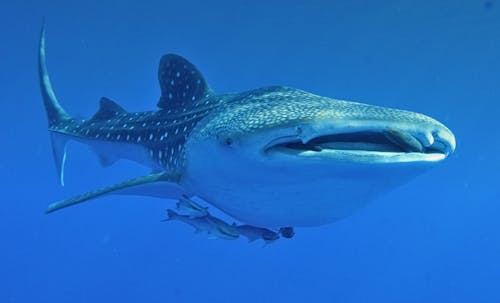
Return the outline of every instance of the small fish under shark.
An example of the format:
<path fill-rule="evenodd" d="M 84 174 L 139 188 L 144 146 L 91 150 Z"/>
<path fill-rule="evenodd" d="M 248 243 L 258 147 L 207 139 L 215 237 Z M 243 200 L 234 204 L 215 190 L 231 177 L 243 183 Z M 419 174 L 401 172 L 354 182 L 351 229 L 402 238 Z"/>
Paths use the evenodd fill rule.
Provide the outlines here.
<path fill-rule="evenodd" d="M 268 243 L 272 243 L 280 238 L 280 233 L 271 230 L 266 228 L 262 228 L 249 225 L 233 225 L 239 233 L 247 238 L 250 243 L 256 240 L 260 239 L 264 240 L 264 242 Z"/>
<path fill-rule="evenodd" d="M 234 240 L 239 238 L 239 233 L 236 227 L 228 224 L 222 220 L 217 218 L 210 215 L 199 217 L 194 217 L 187 215 L 183 215 L 176 212 L 168 208 L 167 213 L 167 217 L 166 221 L 178 220 L 194 227 L 197 233 L 206 232 L 212 237 L 221 239 Z"/>
<path fill-rule="evenodd" d="M 294 234 L 292 227 L 282 228 L 277 232 L 268 229 L 245 224 L 241 225 L 234 223 L 230 224 L 219 218 L 215 217 L 208 212 L 208 207 L 204 207 L 183 195 L 176 204 L 178 213 L 170 209 L 167 210 L 167 219 L 162 221 L 170 221 L 175 220 L 183 222 L 194 227 L 197 233 L 204 232 L 208 233 L 213 238 L 230 239 L 235 240 L 241 235 L 247 238 L 250 243 L 259 239 L 263 240 L 267 244 L 272 243 L 280 238 L 280 232 L 286 238 L 292 238 Z"/>
<path fill-rule="evenodd" d="M 256 228 L 280 230 L 280 235 L 290 237 L 295 233 L 292 227 L 321 225 L 337 221 L 354 213 L 364 206 L 447 159 L 455 150 L 455 137 L 447 127 L 429 116 L 409 111 L 323 97 L 298 89 L 281 86 L 270 86 L 237 93 L 215 93 L 194 64 L 179 55 L 167 54 L 160 59 L 158 74 L 160 93 L 157 109 L 143 112 L 130 112 L 104 96 L 96 113 L 88 119 L 79 119 L 67 113 L 60 104 L 52 87 L 46 64 L 45 29 L 43 25 L 39 48 L 39 80 L 47 118 L 53 153 L 60 182 L 64 186 L 64 171 L 67 141 L 76 141 L 87 145 L 96 152 L 103 166 L 108 166 L 120 159 L 128 159 L 150 168 L 152 173 L 49 204 L 47 213 L 110 194 L 148 196 L 171 200 L 198 198 L 248 226 L 255 238 Z M 192 223 L 197 219 L 208 228 L 213 228 L 203 215 L 180 217 L 172 212 L 170 217 Z M 423 190 L 418 202 L 432 200 L 432 194 Z M 239 231 L 244 235 L 247 229 L 240 226 Z M 194 208 L 181 202 L 181 208 Z"/>
<path fill-rule="evenodd" d="M 187 214 L 189 217 L 194 218 L 207 216 L 209 215 L 208 208 L 209 207 L 204 207 L 200 205 L 183 194 L 176 204 L 177 209 L 181 211 L 183 214 Z"/>

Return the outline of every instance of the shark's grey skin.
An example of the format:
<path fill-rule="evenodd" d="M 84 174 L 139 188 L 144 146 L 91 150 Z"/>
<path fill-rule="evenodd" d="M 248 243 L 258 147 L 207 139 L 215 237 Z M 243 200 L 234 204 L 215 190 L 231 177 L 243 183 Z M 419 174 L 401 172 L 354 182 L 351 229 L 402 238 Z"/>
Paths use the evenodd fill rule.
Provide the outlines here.
<path fill-rule="evenodd" d="M 44 31 L 42 30 L 39 58 L 39 70 L 42 95 L 47 113 L 55 158 L 62 183 L 64 176 L 65 142 L 70 139 L 85 143 L 95 149 L 105 166 L 121 158 L 126 158 L 150 167 L 154 173 L 76 197 L 50 204 L 49 212 L 109 193 L 131 194 L 155 196 L 177 200 L 182 195 L 197 196 L 243 222 L 259 227 L 312 226 L 333 222 L 351 214 L 369 202 L 447 158 L 455 150 L 455 139 L 453 133 L 441 123 L 427 116 L 417 113 L 318 96 L 301 90 L 279 86 L 266 87 L 241 93 L 221 94 L 214 93 L 194 65 L 178 55 L 166 55 L 161 58 L 158 74 L 161 92 L 157 111 L 129 113 L 111 100 L 103 98 L 97 113 L 89 120 L 78 120 L 66 113 L 55 97 L 46 68 Z"/>

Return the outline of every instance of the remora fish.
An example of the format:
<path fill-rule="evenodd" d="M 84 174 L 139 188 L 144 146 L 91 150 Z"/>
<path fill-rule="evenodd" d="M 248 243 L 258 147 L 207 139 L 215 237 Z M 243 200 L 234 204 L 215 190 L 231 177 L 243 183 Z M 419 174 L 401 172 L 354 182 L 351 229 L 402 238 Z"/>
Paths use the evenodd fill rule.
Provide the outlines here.
<path fill-rule="evenodd" d="M 293 227 L 283 227 L 279 229 L 279 233 L 285 238 L 289 239 L 294 237 L 295 233 Z"/>
<path fill-rule="evenodd" d="M 236 229 L 231 226 L 225 222 L 217 218 L 211 216 L 197 217 L 193 218 L 187 215 L 181 215 L 170 209 L 167 209 L 167 218 L 165 221 L 177 220 L 185 223 L 194 227 L 197 233 L 203 232 L 207 232 L 212 238 L 216 238 L 232 240 L 238 239 L 239 235 Z"/>
<path fill-rule="evenodd" d="M 268 243 L 272 242 L 280 238 L 279 233 L 277 233 L 271 230 L 264 228 L 257 227 L 249 225 L 233 225 L 237 230 L 239 234 L 243 235 L 247 238 L 249 242 L 252 242 L 256 240 L 261 239 Z"/>
<path fill-rule="evenodd" d="M 144 112 L 128 112 L 111 100 L 103 98 L 96 114 L 89 119 L 79 120 L 66 113 L 55 96 L 46 67 L 44 30 L 42 29 L 39 51 L 39 74 L 41 90 L 48 120 L 54 155 L 61 182 L 64 178 L 65 145 L 68 140 L 75 140 L 90 145 L 99 155 L 104 165 L 108 165 L 121 158 L 129 159 L 150 167 L 155 173 L 50 204 L 47 213 L 110 193 L 155 196 L 177 200 L 182 195 L 197 196 L 242 222 L 252 225 L 278 228 L 284 226 L 316 226 L 336 221 L 353 213 L 371 201 L 446 159 L 455 150 L 455 138 L 452 132 L 440 122 L 419 113 L 323 97 L 293 88 L 278 86 L 265 87 L 240 93 L 217 94 L 209 86 L 195 66 L 180 56 L 171 54 L 163 56 L 160 61 L 158 75 L 161 93 L 156 110 Z"/>
<path fill-rule="evenodd" d="M 183 194 L 176 204 L 176 208 L 182 213 L 187 215 L 191 217 L 191 218 L 202 217 L 209 215 L 208 208 L 200 205 Z"/>
<path fill-rule="evenodd" d="M 210 215 L 209 215 L 205 217 L 216 226 L 216 234 L 215 232 L 216 237 L 231 240 L 239 238 L 239 234 L 237 229 L 233 226 L 218 218 Z"/>

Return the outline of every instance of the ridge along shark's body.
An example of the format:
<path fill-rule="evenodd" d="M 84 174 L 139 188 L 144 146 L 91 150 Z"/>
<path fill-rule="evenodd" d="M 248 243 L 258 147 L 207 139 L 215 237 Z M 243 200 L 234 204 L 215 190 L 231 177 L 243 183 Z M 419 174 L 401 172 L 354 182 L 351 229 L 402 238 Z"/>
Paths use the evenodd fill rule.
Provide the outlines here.
<path fill-rule="evenodd" d="M 65 144 L 70 139 L 90 145 L 97 152 L 105 166 L 121 158 L 129 159 L 150 167 L 154 173 L 72 198 L 51 204 L 47 213 L 109 193 L 142 195 L 176 199 L 182 196 L 197 196 L 240 221 L 259 227 L 310 226 L 325 224 L 347 216 L 380 195 L 405 182 L 444 159 L 455 150 L 455 139 L 451 131 L 434 119 L 418 113 L 326 98 L 292 88 L 277 86 L 262 88 L 241 93 L 217 94 L 212 91 L 194 65 L 177 55 L 166 55 L 161 58 L 158 73 L 161 92 L 157 111 L 130 113 L 109 99 L 103 98 L 97 113 L 89 120 L 78 120 L 67 114 L 59 104 L 52 89 L 45 63 L 45 41 L 43 28 L 39 52 L 39 71 L 42 94 L 47 113 L 55 160 L 63 184 Z"/>

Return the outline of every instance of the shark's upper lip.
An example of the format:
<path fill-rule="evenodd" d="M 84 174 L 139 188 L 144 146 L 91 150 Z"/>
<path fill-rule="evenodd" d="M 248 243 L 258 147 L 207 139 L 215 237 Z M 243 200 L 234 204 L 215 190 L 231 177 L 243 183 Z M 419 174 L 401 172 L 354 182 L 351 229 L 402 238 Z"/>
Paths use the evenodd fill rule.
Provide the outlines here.
<path fill-rule="evenodd" d="M 379 163 L 402 162 L 436 162 L 444 159 L 455 150 L 455 137 L 447 128 L 441 128 L 431 131 L 412 131 L 383 127 L 370 129 L 366 128 L 324 132 L 317 133 L 305 139 L 298 136 L 286 136 L 274 140 L 265 147 L 264 152 L 269 155 L 282 154 L 299 157 L 336 159 L 345 161 Z"/>

